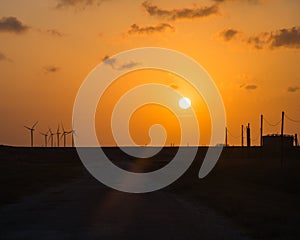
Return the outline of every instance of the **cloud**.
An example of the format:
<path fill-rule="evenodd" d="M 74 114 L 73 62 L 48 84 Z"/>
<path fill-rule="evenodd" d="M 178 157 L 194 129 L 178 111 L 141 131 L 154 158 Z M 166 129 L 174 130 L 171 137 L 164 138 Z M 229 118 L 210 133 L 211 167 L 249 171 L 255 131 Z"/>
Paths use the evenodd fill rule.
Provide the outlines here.
<path fill-rule="evenodd" d="M 110 58 L 107 54 L 102 60 L 104 63 L 112 66 L 116 63 L 116 59 L 112 58 Z"/>
<path fill-rule="evenodd" d="M 47 33 L 54 36 L 58 37 L 62 37 L 66 35 L 62 33 L 55 29 L 49 29 L 45 31 L 47 32 L 45 33 Z"/>
<path fill-rule="evenodd" d="M 11 62 L 12 60 L 2 53 L 0 51 L 0 61 L 7 61 Z"/>
<path fill-rule="evenodd" d="M 255 90 L 259 87 L 256 85 L 247 85 L 243 86 L 246 90 Z"/>
<path fill-rule="evenodd" d="M 252 46 L 257 49 L 262 49 L 269 45 L 268 44 L 270 40 L 269 34 L 267 33 L 261 33 L 255 36 L 251 36 L 246 39 L 246 43 Z"/>
<path fill-rule="evenodd" d="M 15 17 L 9 16 L 11 17 L 4 17 L 0 19 L 0 32 L 6 32 L 21 33 L 25 32 L 31 27 L 29 27 L 25 25 L 19 20 Z"/>
<path fill-rule="evenodd" d="M 293 93 L 299 90 L 300 88 L 296 86 L 291 86 L 289 87 L 288 87 L 287 91 Z"/>
<path fill-rule="evenodd" d="M 249 84 L 243 83 L 239 85 L 240 88 L 248 90 L 255 90 L 259 87 L 258 86 L 254 84 Z M 249 76 L 245 75 L 244 76 L 245 80 L 249 80 Z"/>
<path fill-rule="evenodd" d="M 250 35 L 250 36 L 232 28 L 227 29 L 222 31 L 219 35 L 224 39 L 222 40 L 228 41 L 232 40 L 238 33 L 243 37 L 240 37 L 241 41 L 257 49 L 272 49 L 287 48 L 300 49 L 300 26 L 295 26 L 288 28 L 284 28 L 277 30 L 267 32 L 263 32 Z"/>
<path fill-rule="evenodd" d="M 272 32 L 270 37 L 271 41 L 271 48 L 283 47 L 292 48 L 300 48 L 300 26 L 296 26 L 298 27 L 286 28 L 284 28 L 279 30 L 275 32 Z"/>
<path fill-rule="evenodd" d="M 58 9 L 68 8 L 71 7 L 75 7 L 79 8 L 84 9 L 88 6 L 92 5 L 96 5 L 98 6 L 102 4 L 102 2 L 107 1 L 109 0 L 58 0 L 58 2 L 55 8 Z"/>
<path fill-rule="evenodd" d="M 258 3 L 262 1 L 263 0 L 213 0 L 213 1 L 218 3 L 231 2 L 236 1 L 245 2 L 246 1 L 250 3 Z"/>
<path fill-rule="evenodd" d="M 0 61 L 6 60 L 6 56 L 0 52 Z"/>
<path fill-rule="evenodd" d="M 116 58 L 112 58 L 107 55 L 102 59 L 103 63 L 108 65 L 112 67 L 113 69 L 118 70 L 123 70 L 130 69 L 139 65 L 141 65 L 142 64 L 132 61 L 124 63 L 119 63 Z"/>
<path fill-rule="evenodd" d="M 221 32 L 220 35 L 221 36 L 223 40 L 228 41 L 229 41 L 235 37 L 239 32 L 239 31 L 235 29 L 229 28 L 230 29 L 226 29 Z"/>
<path fill-rule="evenodd" d="M 143 26 L 141 27 L 136 24 L 131 25 L 130 29 L 128 30 L 128 34 L 152 34 L 158 32 L 164 32 L 169 29 L 170 30 L 174 30 L 174 27 L 169 24 L 165 23 L 161 23 L 154 26 Z"/>
<path fill-rule="evenodd" d="M 299 49 L 300 47 L 300 28 L 299 26 L 295 26 L 290 28 L 285 28 L 278 30 L 268 32 L 260 33 L 259 34 L 248 37 L 246 40 L 247 43 L 253 46 L 257 49 L 261 49 L 265 48 L 274 49 L 283 47 L 284 48 L 294 48 Z"/>
<path fill-rule="evenodd" d="M 174 89 L 178 89 L 178 85 L 174 84 L 171 84 L 170 87 Z"/>
<path fill-rule="evenodd" d="M 46 74 L 49 73 L 55 73 L 59 71 L 61 69 L 59 67 L 53 66 L 47 66 L 42 69 L 44 69 Z"/>
<path fill-rule="evenodd" d="M 176 9 L 168 10 L 157 7 L 159 6 L 152 5 L 150 2 L 146 1 L 142 3 L 142 5 L 146 11 L 150 16 L 155 16 L 160 18 L 169 20 L 173 21 L 179 19 L 191 19 L 204 17 L 209 16 L 215 14 L 219 12 L 218 4 L 214 4 L 210 6 L 201 7 L 185 8 Z"/>

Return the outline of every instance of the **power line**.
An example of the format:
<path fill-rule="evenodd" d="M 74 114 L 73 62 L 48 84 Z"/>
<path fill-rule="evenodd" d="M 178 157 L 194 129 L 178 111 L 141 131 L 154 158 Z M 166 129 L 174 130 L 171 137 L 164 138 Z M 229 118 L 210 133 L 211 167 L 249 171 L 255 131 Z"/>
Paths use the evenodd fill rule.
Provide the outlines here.
<path fill-rule="evenodd" d="M 260 135 L 259 135 L 255 138 L 250 139 L 255 142 L 256 141 L 259 139 Z"/>
<path fill-rule="evenodd" d="M 227 127 L 227 131 L 231 137 L 236 138 L 240 138 L 241 136 L 242 135 L 237 136 L 233 135 L 228 129 Z"/>
<path fill-rule="evenodd" d="M 281 123 L 281 119 L 276 123 L 274 124 L 270 123 L 264 116 L 263 120 L 269 125 L 274 127 L 279 125 Z"/>
<path fill-rule="evenodd" d="M 251 136 L 251 141 L 252 141 L 256 142 L 260 137 L 260 132 L 255 132 L 255 134 L 253 130 L 253 134 Z M 254 135 L 255 137 L 256 138 L 253 137 Z"/>
<path fill-rule="evenodd" d="M 292 118 L 291 118 L 285 114 L 285 117 L 289 120 L 293 122 L 300 122 L 300 120 L 296 120 Z"/>

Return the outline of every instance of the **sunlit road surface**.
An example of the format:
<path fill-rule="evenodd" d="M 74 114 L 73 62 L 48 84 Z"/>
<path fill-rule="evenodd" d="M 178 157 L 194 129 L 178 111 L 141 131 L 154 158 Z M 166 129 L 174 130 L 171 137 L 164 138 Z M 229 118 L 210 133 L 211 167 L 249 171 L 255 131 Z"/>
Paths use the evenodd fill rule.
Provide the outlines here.
<path fill-rule="evenodd" d="M 192 203 L 176 195 L 164 191 L 160 191 L 144 194 L 129 194 L 112 190 L 101 184 L 89 175 L 85 175 L 70 183 L 51 189 L 36 195 L 23 198 L 20 203 L 5 205 L 0 209 L 0 223 L 1 227 L 0 239 L 248 239 L 237 226 L 207 207 Z"/>

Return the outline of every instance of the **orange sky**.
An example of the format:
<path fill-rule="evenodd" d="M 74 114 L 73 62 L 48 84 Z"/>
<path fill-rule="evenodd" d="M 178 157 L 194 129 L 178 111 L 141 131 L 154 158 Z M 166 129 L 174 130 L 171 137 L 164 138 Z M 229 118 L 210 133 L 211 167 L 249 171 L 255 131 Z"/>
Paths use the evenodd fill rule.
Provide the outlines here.
<path fill-rule="evenodd" d="M 291 118 L 300 120 L 300 73 L 299 69 L 300 55 L 300 0 L 218 0 L 188 1 L 190 0 L 166 1 L 84 0 L 48 0 L 40 1 L 2 0 L 0 4 L 0 70 L 1 108 L 0 144 L 19 145 L 29 145 L 29 133 L 22 125 L 31 125 L 39 119 L 38 129 L 35 134 L 35 145 L 43 145 L 43 138 L 38 131 L 46 132 L 49 126 L 54 130 L 59 122 L 63 122 L 66 129 L 71 129 L 73 103 L 79 88 L 88 73 L 104 58 L 132 48 L 152 46 L 174 49 L 192 57 L 207 70 L 214 80 L 222 95 L 226 109 L 228 129 L 232 135 L 240 136 L 240 125 L 250 123 L 252 127 L 253 143 L 258 144 L 260 113 L 264 115 L 269 122 L 275 123 L 280 120 L 282 109 Z M 118 97 L 129 87 L 144 82 L 157 82 L 169 85 L 176 85 L 176 89 L 191 98 L 202 128 L 200 144 L 209 143 L 210 126 L 208 112 L 201 98 L 193 95 L 193 90 L 189 88 L 183 80 L 162 72 L 145 72 L 141 71 L 128 74 L 120 78 L 111 89 L 111 97 L 99 103 L 99 112 L 95 118 L 100 141 L 107 145 L 115 144 L 109 132 L 109 113 Z M 165 124 L 168 132 L 167 144 L 179 141 L 178 125 L 169 112 L 156 106 L 149 106 L 140 109 L 132 118 L 131 132 L 134 139 L 138 144 L 145 144 L 150 140 L 147 132 L 150 125 L 157 122 Z M 300 124 L 287 119 L 285 132 L 291 134 L 300 133 Z M 265 133 L 280 133 L 280 126 L 272 127 L 265 124 Z M 236 145 L 240 143 L 240 139 L 229 136 L 229 144 Z"/>

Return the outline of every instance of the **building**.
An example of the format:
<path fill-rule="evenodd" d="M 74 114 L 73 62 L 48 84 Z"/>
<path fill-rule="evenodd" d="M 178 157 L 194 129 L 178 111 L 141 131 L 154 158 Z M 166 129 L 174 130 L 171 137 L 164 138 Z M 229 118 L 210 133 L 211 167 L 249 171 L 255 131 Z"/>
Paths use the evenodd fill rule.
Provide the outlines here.
<path fill-rule="evenodd" d="M 268 148 L 276 150 L 276 149 L 280 149 L 282 145 L 285 148 L 292 148 L 293 146 L 294 140 L 294 136 L 292 135 L 285 135 L 281 136 L 280 134 L 271 134 L 273 135 L 269 135 L 263 136 L 263 140 L 262 145 L 264 148 Z"/>

